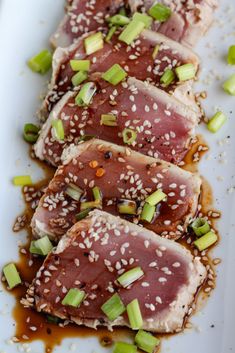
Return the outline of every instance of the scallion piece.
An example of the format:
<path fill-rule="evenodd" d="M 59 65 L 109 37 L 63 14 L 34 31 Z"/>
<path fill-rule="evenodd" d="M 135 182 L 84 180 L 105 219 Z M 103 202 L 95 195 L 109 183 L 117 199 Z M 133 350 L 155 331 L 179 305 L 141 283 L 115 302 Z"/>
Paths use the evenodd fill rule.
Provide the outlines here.
<path fill-rule="evenodd" d="M 155 206 L 156 205 L 167 197 L 167 195 L 159 189 L 157 190 L 146 198 L 145 201 L 151 205 L 151 206 Z"/>
<path fill-rule="evenodd" d="M 76 217 L 75 215 L 77 221 L 79 221 L 85 218 L 86 218 L 86 217 L 92 209 L 93 208 L 86 208 L 86 209 L 77 214 L 76 213 Z"/>
<path fill-rule="evenodd" d="M 126 8 L 125 7 L 121 7 L 118 13 L 121 15 L 126 16 L 127 14 Z"/>
<path fill-rule="evenodd" d="M 94 34 L 85 38 L 84 43 L 86 54 L 89 55 L 103 48 L 103 36 L 101 32 L 98 32 Z"/>
<path fill-rule="evenodd" d="M 156 348 L 156 346 L 158 346 L 160 342 L 160 340 L 152 335 L 152 334 L 143 330 L 139 330 L 135 337 L 135 342 L 138 347 L 139 348 L 145 352 L 150 353 L 154 353 Z"/>
<path fill-rule="evenodd" d="M 106 43 L 107 42 L 111 42 L 110 41 L 112 37 L 116 31 L 117 30 L 117 26 L 112 26 L 109 30 L 105 38 Z"/>
<path fill-rule="evenodd" d="M 35 143 L 37 141 L 40 129 L 39 127 L 33 124 L 29 123 L 28 123 L 24 125 L 23 136 L 25 141 L 31 143 Z"/>
<path fill-rule="evenodd" d="M 171 15 L 171 9 L 163 4 L 157 3 L 150 8 L 148 12 L 154 19 L 160 22 L 164 22 L 168 20 Z"/>
<path fill-rule="evenodd" d="M 143 13 L 136 12 L 133 16 L 133 20 L 136 20 L 144 23 L 145 24 L 145 28 L 150 28 L 153 20 L 152 19 L 151 17 Z"/>
<path fill-rule="evenodd" d="M 229 94 L 235 96 L 235 74 L 234 74 L 232 75 L 231 75 L 229 79 L 224 82 L 223 87 L 224 91 Z"/>
<path fill-rule="evenodd" d="M 53 135 L 56 140 L 59 141 L 63 141 L 65 137 L 64 128 L 62 120 L 58 119 L 54 119 L 51 124 L 52 124 L 53 131 Z"/>
<path fill-rule="evenodd" d="M 19 186 L 32 185 L 32 181 L 31 176 L 27 175 L 23 175 L 25 176 L 15 176 L 13 179 L 13 183 L 15 186 Z"/>
<path fill-rule="evenodd" d="M 157 56 L 160 48 L 160 46 L 161 45 L 157 44 L 154 49 L 152 54 L 152 58 L 155 59 L 156 59 Z"/>
<path fill-rule="evenodd" d="M 175 69 L 176 74 L 180 82 L 185 81 L 195 78 L 196 73 L 196 69 L 194 65 L 192 63 L 188 63 L 180 66 Z"/>
<path fill-rule="evenodd" d="M 144 205 L 144 206 L 141 213 L 140 218 L 143 221 L 147 221 L 145 222 L 151 223 L 153 219 L 155 212 L 155 206 L 153 206 L 146 202 Z"/>
<path fill-rule="evenodd" d="M 52 55 L 48 50 L 44 50 L 42 51 L 30 59 L 27 64 L 32 71 L 37 72 L 41 74 L 45 74 L 51 67 L 52 61 Z"/>
<path fill-rule="evenodd" d="M 228 52 L 227 61 L 229 65 L 235 65 L 235 45 L 231 45 L 233 46 L 230 46 Z"/>
<path fill-rule="evenodd" d="M 90 67 L 90 60 L 70 60 L 70 65 L 73 71 L 89 71 Z"/>
<path fill-rule="evenodd" d="M 102 195 L 101 191 L 99 187 L 95 186 L 92 190 L 95 202 L 96 201 L 101 201 L 102 199 Z"/>
<path fill-rule="evenodd" d="M 31 241 L 29 250 L 31 254 L 43 255 L 42 251 L 38 248 L 35 246 L 35 241 Z"/>
<path fill-rule="evenodd" d="M 77 105 L 82 107 L 84 106 L 88 106 L 90 103 L 96 91 L 96 87 L 95 83 L 91 82 L 88 82 L 83 85 L 75 99 L 75 101 Z"/>
<path fill-rule="evenodd" d="M 121 286 L 125 288 L 132 284 L 132 283 L 136 281 L 144 275 L 144 273 L 141 267 L 136 267 L 122 274 L 121 276 L 117 278 L 117 280 Z"/>
<path fill-rule="evenodd" d="M 48 323 L 56 324 L 57 325 L 60 321 L 61 320 L 57 317 L 50 315 L 46 315 L 46 319 Z"/>
<path fill-rule="evenodd" d="M 127 312 L 131 328 L 134 330 L 140 329 L 142 327 L 143 323 L 143 321 L 140 308 L 139 305 L 138 299 L 135 299 L 127 305 Z"/>
<path fill-rule="evenodd" d="M 88 78 L 88 75 L 86 71 L 80 71 L 78 72 L 73 76 L 71 80 L 73 85 L 73 86 L 77 86 L 79 85 Z"/>
<path fill-rule="evenodd" d="M 137 351 L 137 347 L 135 345 L 124 342 L 116 342 L 114 348 L 113 353 L 136 353 Z"/>
<path fill-rule="evenodd" d="M 196 235 L 199 237 L 209 232 L 210 230 L 211 229 L 209 224 L 206 219 L 202 218 L 197 218 L 191 225 L 191 227 Z"/>
<path fill-rule="evenodd" d="M 102 74 L 102 78 L 106 81 L 112 84 L 112 85 L 116 85 L 122 81 L 124 80 L 127 75 L 127 74 L 123 68 L 118 64 L 114 64 L 113 66 L 109 68 L 106 72 Z"/>
<path fill-rule="evenodd" d="M 101 203 L 100 200 L 94 200 L 96 201 L 81 202 L 80 207 L 81 211 L 83 211 L 87 209 L 99 208 L 101 207 Z"/>
<path fill-rule="evenodd" d="M 202 251 L 206 249 L 215 243 L 218 239 L 217 234 L 212 231 L 209 232 L 196 240 L 195 242 L 194 240 L 194 244 L 199 251 Z"/>
<path fill-rule="evenodd" d="M 82 194 L 83 194 L 83 190 L 78 187 L 77 185 L 70 183 L 69 183 L 66 188 L 65 193 L 66 194 L 72 198 L 73 199 L 77 201 L 79 201 Z"/>
<path fill-rule="evenodd" d="M 79 142 L 81 141 L 85 141 L 92 140 L 90 139 L 97 137 L 94 135 L 83 135 L 79 137 Z"/>
<path fill-rule="evenodd" d="M 208 130 L 214 133 L 215 133 L 223 126 L 227 119 L 227 118 L 222 112 L 218 111 L 209 121 L 207 125 Z"/>
<path fill-rule="evenodd" d="M 35 241 L 34 242 L 33 247 L 34 245 L 34 249 L 38 249 L 39 250 L 38 254 L 40 255 L 44 255 L 45 256 L 50 253 L 53 248 L 53 245 L 48 237 L 49 236 L 45 236 Z M 35 251 L 34 253 L 36 253 Z"/>
<path fill-rule="evenodd" d="M 161 77 L 160 80 L 160 82 L 166 86 L 168 86 L 175 80 L 175 76 L 174 71 L 170 70 L 172 69 L 167 69 Z"/>
<path fill-rule="evenodd" d="M 126 16 L 120 14 L 116 14 L 118 15 L 115 15 L 107 19 L 107 22 L 111 23 L 111 25 L 123 26 L 127 25 L 130 21 L 130 19 Z"/>
<path fill-rule="evenodd" d="M 119 36 L 119 40 L 124 42 L 128 45 L 130 45 L 139 35 L 143 30 L 145 26 L 144 22 L 135 20 L 132 20 L 126 27 L 123 31 Z"/>
<path fill-rule="evenodd" d="M 122 132 L 123 142 L 129 145 L 131 145 L 136 141 L 137 137 L 137 132 L 129 128 L 125 128 Z"/>
<path fill-rule="evenodd" d="M 124 214 L 135 215 L 137 211 L 137 206 L 136 202 L 131 200 L 125 199 L 119 199 L 117 205 L 118 212 L 121 214 Z"/>
<path fill-rule="evenodd" d="M 76 307 L 76 308 L 80 306 L 80 305 L 83 301 L 85 298 L 85 292 L 80 290 L 76 288 L 70 288 L 68 292 L 64 298 L 62 302 L 62 305 Z"/>
<path fill-rule="evenodd" d="M 8 284 L 9 289 L 12 289 L 20 284 L 21 284 L 21 279 L 18 272 L 16 267 L 14 263 L 11 263 L 3 267 L 3 273 L 5 277 Z"/>
<path fill-rule="evenodd" d="M 117 126 L 117 117 L 115 115 L 109 114 L 102 114 L 101 116 L 100 125 L 111 126 Z"/>
<path fill-rule="evenodd" d="M 101 306 L 101 310 L 103 311 L 110 321 L 113 321 L 125 312 L 126 309 L 120 297 L 116 292 L 110 299 L 109 299 Z"/>

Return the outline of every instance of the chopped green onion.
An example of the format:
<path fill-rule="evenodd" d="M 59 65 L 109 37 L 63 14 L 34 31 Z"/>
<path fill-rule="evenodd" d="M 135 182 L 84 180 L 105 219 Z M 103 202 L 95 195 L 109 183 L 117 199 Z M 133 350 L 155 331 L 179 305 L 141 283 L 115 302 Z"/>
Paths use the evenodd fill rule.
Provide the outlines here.
<path fill-rule="evenodd" d="M 71 183 L 70 182 L 67 186 L 66 191 L 65 189 L 65 194 L 67 194 L 69 196 L 73 199 L 77 201 L 79 201 L 82 194 L 83 194 L 83 190 L 78 187 L 78 186 Z"/>
<path fill-rule="evenodd" d="M 76 288 L 70 288 L 68 292 L 64 298 L 62 302 L 62 305 L 71 306 L 76 307 L 76 308 L 80 306 L 80 305 L 83 301 L 85 298 L 85 292 L 80 290 Z"/>
<path fill-rule="evenodd" d="M 123 31 L 119 36 L 119 40 L 124 42 L 128 45 L 130 45 L 139 35 L 143 30 L 145 26 L 145 25 L 142 21 L 132 20 L 126 27 Z"/>
<path fill-rule="evenodd" d="M 13 179 L 13 184 L 16 186 L 20 186 L 31 185 L 32 183 L 32 181 L 31 176 L 27 175 L 23 176 L 15 176 Z"/>
<path fill-rule="evenodd" d="M 89 71 L 90 67 L 90 60 L 70 60 L 70 65 L 73 71 Z"/>
<path fill-rule="evenodd" d="M 133 20 L 136 20 L 144 23 L 145 24 L 145 28 L 150 28 L 153 20 L 152 19 L 151 17 L 147 15 L 142 13 L 136 12 L 133 16 Z"/>
<path fill-rule="evenodd" d="M 152 58 L 155 59 L 157 57 L 160 47 L 160 46 L 161 45 L 157 44 L 154 49 L 152 54 Z"/>
<path fill-rule="evenodd" d="M 81 141 L 85 141 L 92 140 L 90 139 L 97 137 L 94 135 L 83 135 L 79 137 L 79 142 Z"/>
<path fill-rule="evenodd" d="M 102 114 L 101 116 L 100 125 L 111 126 L 117 126 L 117 117 L 115 115 L 109 114 Z"/>
<path fill-rule="evenodd" d="M 200 252 L 206 249 L 215 243 L 218 239 L 217 235 L 212 231 L 209 232 L 196 240 L 195 242 L 194 240 L 194 244 Z"/>
<path fill-rule="evenodd" d="M 107 19 L 107 22 L 111 23 L 113 25 L 122 26 L 127 25 L 130 21 L 131 20 L 127 17 L 123 15 L 119 14 L 118 14 L 116 15 L 115 15 Z"/>
<path fill-rule="evenodd" d="M 135 342 L 138 347 L 139 348 L 145 352 L 150 353 L 154 353 L 155 351 L 156 346 L 158 346 L 160 342 L 160 340 L 152 335 L 152 334 L 143 330 L 139 330 L 135 337 Z"/>
<path fill-rule="evenodd" d="M 215 133 L 223 126 L 227 119 L 227 118 L 222 112 L 218 111 L 210 120 L 207 125 L 208 130 L 214 133 Z"/>
<path fill-rule="evenodd" d="M 229 65 L 235 65 L 235 45 L 231 45 L 233 46 L 230 46 L 228 52 L 227 61 Z"/>
<path fill-rule="evenodd" d="M 184 81 L 189 80 L 195 78 L 196 73 L 196 69 L 194 65 L 192 63 L 188 63 L 180 66 L 175 69 L 176 74 L 180 82 Z"/>
<path fill-rule="evenodd" d="M 77 221 L 79 221 L 85 218 L 86 218 L 86 217 L 92 209 L 93 208 L 86 208 L 86 209 L 77 214 L 76 213 L 76 217 L 75 215 Z"/>
<path fill-rule="evenodd" d="M 9 289 L 11 289 L 21 284 L 21 279 L 18 272 L 16 267 L 14 263 L 11 263 L 5 266 L 4 265 L 3 272 L 9 287 Z"/>
<path fill-rule="evenodd" d="M 146 202 L 147 203 L 145 203 L 140 216 L 140 219 L 149 223 L 151 223 L 152 220 L 154 216 L 155 212 L 155 206 L 153 206 Z"/>
<path fill-rule="evenodd" d="M 53 119 L 55 120 L 52 120 L 53 133 L 54 137 L 57 141 L 63 141 L 65 137 L 64 128 L 62 120 L 58 119 Z"/>
<path fill-rule="evenodd" d="M 100 200 L 94 200 L 96 201 L 81 202 L 80 208 L 82 212 L 83 211 L 89 208 L 91 209 L 94 208 L 99 208 L 101 207 L 101 203 Z"/>
<path fill-rule="evenodd" d="M 95 83 L 91 82 L 88 82 L 83 85 L 75 99 L 75 101 L 77 105 L 82 107 L 84 106 L 88 106 L 92 99 L 92 98 L 96 91 L 96 87 Z"/>
<path fill-rule="evenodd" d="M 148 12 L 153 18 L 160 22 L 164 22 L 168 20 L 171 15 L 171 9 L 168 7 L 159 3 L 157 3 L 150 8 Z"/>
<path fill-rule="evenodd" d="M 101 191 L 99 187 L 95 186 L 92 190 L 95 201 L 101 201 L 102 199 L 102 195 Z"/>
<path fill-rule="evenodd" d="M 166 86 L 168 86 L 174 81 L 175 77 L 175 75 L 173 71 L 169 69 L 167 69 L 161 77 L 160 80 L 161 84 L 162 83 Z"/>
<path fill-rule="evenodd" d="M 71 80 L 73 85 L 73 86 L 77 86 L 79 85 L 88 78 L 88 75 L 86 71 L 80 71 L 78 72 L 73 76 Z"/>
<path fill-rule="evenodd" d="M 117 205 L 118 212 L 121 214 L 124 214 L 135 215 L 137 211 L 137 206 L 136 202 L 131 200 L 125 199 L 119 199 Z"/>
<path fill-rule="evenodd" d="M 127 312 L 131 328 L 134 330 L 140 329 L 142 326 L 143 325 L 143 321 L 139 305 L 138 299 L 135 299 L 127 305 Z"/>
<path fill-rule="evenodd" d="M 105 39 L 106 42 L 110 42 L 111 39 L 115 32 L 116 32 L 117 28 L 116 26 L 112 26 L 109 30 L 109 31 L 106 36 Z"/>
<path fill-rule="evenodd" d="M 86 54 L 89 55 L 103 48 L 103 36 L 101 32 L 98 32 L 94 34 L 86 38 L 85 38 L 84 42 Z"/>
<path fill-rule="evenodd" d="M 121 7 L 119 11 L 119 14 L 124 16 L 128 15 L 127 14 L 125 7 Z"/>
<path fill-rule="evenodd" d="M 224 82 L 223 87 L 224 91 L 229 94 L 235 96 L 235 74 L 234 74 L 232 75 L 231 75 L 229 79 Z"/>
<path fill-rule="evenodd" d="M 136 281 L 144 275 L 144 273 L 141 267 L 136 267 L 124 273 L 119 277 L 117 279 L 118 282 L 125 288 L 132 284 L 132 283 Z"/>
<path fill-rule="evenodd" d="M 112 85 L 116 85 L 122 81 L 127 75 L 127 74 L 123 68 L 118 64 L 114 64 L 113 66 L 109 68 L 106 72 L 102 74 L 102 78 L 106 81 L 112 84 Z"/>
<path fill-rule="evenodd" d="M 147 197 L 145 201 L 151 205 L 151 206 L 155 206 L 156 205 L 167 197 L 167 195 L 159 189 L 157 190 L 153 193 Z"/>
<path fill-rule="evenodd" d="M 121 299 L 117 293 L 116 293 L 101 306 L 101 310 L 103 311 L 110 321 L 113 321 L 125 312 L 125 307 Z"/>
<path fill-rule="evenodd" d="M 209 232 L 210 230 L 210 226 L 206 219 L 202 218 L 197 218 L 191 225 L 191 227 L 196 235 L 199 237 Z"/>
<path fill-rule="evenodd" d="M 50 253 L 53 248 L 53 246 L 48 236 L 45 236 L 41 238 L 35 241 L 34 240 L 33 246 L 34 250 L 37 249 L 39 250 L 38 254 L 40 255 L 44 255 L 45 256 Z M 34 253 L 36 253 L 35 251 Z"/>
<path fill-rule="evenodd" d="M 116 342 L 114 348 L 113 353 L 136 353 L 137 351 L 137 347 L 135 345 L 123 342 Z"/>
<path fill-rule="evenodd" d="M 46 318 L 48 323 L 57 324 L 60 322 L 60 319 L 57 317 L 50 315 L 46 315 Z"/>
<path fill-rule="evenodd" d="M 137 132 L 131 129 L 127 128 L 125 128 L 122 132 L 123 142 L 129 145 L 133 144 L 133 142 L 135 142 L 137 138 Z"/>
<path fill-rule="evenodd" d="M 43 255 L 42 251 L 37 247 L 35 245 L 35 241 L 31 241 L 29 250 L 31 254 Z"/>
<path fill-rule="evenodd" d="M 24 125 L 24 127 L 23 136 L 25 141 L 31 143 L 35 143 L 37 141 L 40 129 L 39 127 L 33 124 L 29 123 L 28 123 Z"/>
<path fill-rule="evenodd" d="M 42 51 L 33 57 L 28 61 L 28 65 L 32 71 L 44 74 L 51 68 L 52 60 L 52 55 L 48 50 L 44 50 Z"/>

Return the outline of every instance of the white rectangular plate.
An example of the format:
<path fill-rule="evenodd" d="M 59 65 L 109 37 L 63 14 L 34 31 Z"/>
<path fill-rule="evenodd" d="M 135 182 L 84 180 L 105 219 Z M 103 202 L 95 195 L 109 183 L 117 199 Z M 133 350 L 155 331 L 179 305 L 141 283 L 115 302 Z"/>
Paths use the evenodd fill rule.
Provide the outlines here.
<path fill-rule="evenodd" d="M 210 150 L 204 157 L 200 164 L 200 172 L 209 181 L 213 188 L 216 208 L 222 211 L 223 215 L 219 223 L 221 242 L 214 251 L 214 256 L 222 258 L 222 264 L 217 267 L 217 286 L 207 303 L 191 320 L 193 328 L 171 338 L 163 341 L 161 353 L 227 353 L 235 351 L 235 283 L 234 279 L 235 271 L 235 238 L 234 234 L 235 214 L 235 200 L 233 191 L 235 187 L 235 134 L 234 130 L 235 112 L 235 98 L 227 95 L 221 90 L 221 84 L 226 77 L 234 72 L 235 68 L 226 65 L 226 55 L 229 45 L 235 44 L 235 4 L 231 5 L 231 0 L 222 0 L 220 9 L 216 14 L 217 21 L 214 26 L 196 49 L 202 60 L 202 68 L 197 90 L 207 90 L 208 98 L 203 105 L 209 117 L 218 108 L 224 111 L 228 117 L 228 123 L 215 135 L 209 133 L 203 124 L 198 130 L 205 138 L 209 144 Z M 24 123 L 32 121 L 39 106 L 39 95 L 46 89 L 47 79 L 31 72 L 26 66 L 26 60 L 41 49 L 48 46 L 48 38 L 55 29 L 63 14 L 63 8 L 65 0 L 42 0 L 38 1 L 26 0 L 1 0 L 0 5 L 0 100 L 1 108 L 0 149 L 1 153 L 0 180 L 0 219 L 1 231 L 0 268 L 8 261 L 16 261 L 18 257 L 18 242 L 25 239 L 25 233 L 14 235 L 11 229 L 14 217 L 22 212 L 24 205 L 19 188 L 13 187 L 11 180 L 14 175 L 30 174 L 35 182 L 43 176 L 37 165 L 28 158 L 28 147 L 23 141 L 21 136 Z M 30 352 L 27 346 L 23 347 L 19 344 L 12 345 L 8 341 L 14 334 L 14 322 L 11 316 L 11 311 L 14 304 L 13 298 L 0 287 L 0 352 L 14 353 L 18 350 Z M 69 352 L 72 342 L 76 352 L 87 353 L 93 353 L 112 352 L 101 347 L 96 338 L 91 338 L 64 339 L 62 346 L 56 348 L 55 352 Z M 44 352 L 42 342 L 35 342 L 31 344 L 32 352 L 37 353 Z"/>

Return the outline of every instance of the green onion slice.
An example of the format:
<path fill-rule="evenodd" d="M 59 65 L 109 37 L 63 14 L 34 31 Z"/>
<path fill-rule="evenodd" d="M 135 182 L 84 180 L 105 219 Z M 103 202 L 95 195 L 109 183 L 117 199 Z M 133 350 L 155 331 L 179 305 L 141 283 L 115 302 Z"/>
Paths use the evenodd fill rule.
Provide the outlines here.
<path fill-rule="evenodd" d="M 101 116 L 100 125 L 111 126 L 115 126 L 119 125 L 117 123 L 117 117 L 115 115 L 109 114 L 102 114 Z"/>
<path fill-rule="evenodd" d="M 150 8 L 148 12 L 154 19 L 160 22 L 164 22 L 166 21 L 170 18 L 171 14 L 171 9 L 168 7 L 159 3 L 157 3 Z"/>
<path fill-rule="evenodd" d="M 141 213 L 140 218 L 143 221 L 147 221 L 145 222 L 151 223 L 153 219 L 155 212 L 155 206 L 153 206 L 146 202 L 144 205 L 144 206 Z"/>
<path fill-rule="evenodd" d="M 19 186 L 32 185 L 32 181 L 31 176 L 27 175 L 23 175 L 25 176 L 15 176 L 13 179 L 13 183 L 15 186 Z"/>
<path fill-rule="evenodd" d="M 202 218 L 197 218 L 191 225 L 191 227 L 196 235 L 199 237 L 209 232 L 210 230 L 210 226 L 206 219 Z"/>
<path fill-rule="evenodd" d="M 73 86 L 77 86 L 79 85 L 88 78 L 88 75 L 86 71 L 80 71 L 78 72 L 73 76 L 71 80 L 73 85 Z"/>
<path fill-rule="evenodd" d="M 92 190 L 95 202 L 96 201 L 101 201 L 102 199 L 102 194 L 100 188 L 98 186 L 94 186 Z"/>
<path fill-rule="evenodd" d="M 32 253 L 45 256 L 49 254 L 53 248 L 53 246 L 48 236 L 45 236 L 33 242 L 32 247 L 30 251 L 30 252 L 35 251 Z M 38 253 L 37 251 L 38 248 Z"/>
<path fill-rule="evenodd" d="M 119 36 L 119 40 L 124 42 L 128 45 L 130 45 L 140 34 L 143 30 L 145 26 L 144 22 L 135 20 L 132 20 L 126 27 L 123 31 Z"/>
<path fill-rule="evenodd" d="M 42 51 L 30 59 L 27 64 L 32 71 L 37 72 L 41 74 L 45 74 L 51 67 L 52 63 L 52 54 L 47 50 L 42 50 Z"/>
<path fill-rule="evenodd" d="M 120 26 L 124 26 L 128 24 L 130 21 L 130 19 L 126 16 L 120 14 L 116 14 L 118 15 L 115 15 L 107 19 L 107 23 L 108 22 L 112 25 Z"/>
<path fill-rule="evenodd" d="M 79 142 L 81 141 L 85 141 L 92 140 L 90 139 L 97 137 L 94 135 L 83 135 L 79 137 Z"/>
<path fill-rule="evenodd" d="M 39 134 L 40 128 L 34 124 L 28 123 L 24 125 L 23 136 L 25 141 L 31 143 L 35 143 L 37 141 Z"/>
<path fill-rule="evenodd" d="M 144 273 L 141 267 L 136 267 L 122 274 L 117 280 L 121 286 L 125 288 L 132 284 L 132 283 L 136 281 L 144 275 Z"/>
<path fill-rule="evenodd" d="M 127 305 L 127 312 L 131 328 L 134 330 L 140 329 L 142 327 L 143 323 L 143 321 L 141 311 L 139 305 L 138 299 L 135 299 Z"/>
<path fill-rule="evenodd" d="M 224 82 L 223 87 L 224 91 L 229 94 L 235 96 L 235 74 L 234 74 L 232 75 L 231 75 L 229 79 Z"/>
<path fill-rule="evenodd" d="M 3 271 L 3 273 L 5 277 L 8 284 L 9 289 L 12 289 L 20 284 L 21 284 L 21 279 L 18 272 L 16 267 L 14 263 L 9 263 L 8 265 L 4 266 Z"/>
<path fill-rule="evenodd" d="M 194 240 L 194 244 L 199 251 L 202 251 L 206 249 L 215 243 L 218 239 L 217 234 L 212 231 L 209 232 L 196 240 L 195 242 Z"/>
<path fill-rule="evenodd" d="M 160 343 L 160 340 L 152 335 L 152 334 L 143 330 L 139 330 L 135 337 L 135 342 L 138 347 L 139 348 L 145 352 L 150 353 L 154 353 L 156 348 Z"/>
<path fill-rule="evenodd" d="M 57 324 L 60 322 L 60 319 L 57 317 L 50 315 L 46 315 L 46 318 L 48 323 Z"/>
<path fill-rule="evenodd" d="M 31 241 L 29 250 L 31 254 L 43 255 L 42 251 L 37 247 L 35 245 L 35 241 Z"/>
<path fill-rule="evenodd" d="M 105 38 L 106 43 L 107 42 L 111 42 L 110 41 L 117 29 L 117 26 L 112 26 L 109 30 Z"/>
<path fill-rule="evenodd" d="M 114 348 L 113 353 L 136 353 L 137 351 L 137 347 L 135 345 L 124 342 L 116 342 Z"/>
<path fill-rule="evenodd" d="M 124 6 L 120 8 L 119 13 L 121 15 L 126 16 L 127 14 L 126 8 Z"/>
<path fill-rule="evenodd" d="M 152 24 L 152 20 L 153 21 L 151 17 L 147 15 L 142 13 L 136 12 L 133 16 L 133 20 L 139 21 L 144 23 L 145 27 L 146 28 L 150 28 Z"/>
<path fill-rule="evenodd" d="M 228 52 L 227 61 L 229 65 L 235 65 L 235 45 L 231 45 L 233 46 L 230 46 Z"/>
<path fill-rule="evenodd" d="M 101 32 L 98 32 L 94 34 L 86 38 L 85 38 L 84 42 L 86 54 L 89 55 L 103 48 L 104 43 L 103 42 L 103 36 Z"/>
<path fill-rule="evenodd" d="M 53 119 L 51 125 L 52 123 L 53 131 L 52 129 L 54 138 L 58 141 L 63 141 L 65 137 L 64 128 L 62 120 L 58 119 Z"/>
<path fill-rule="evenodd" d="M 68 306 L 79 307 L 81 303 L 82 303 L 85 298 L 85 292 L 80 290 L 76 288 L 71 288 L 68 292 L 64 298 L 62 302 L 62 305 Z"/>
<path fill-rule="evenodd" d="M 103 311 L 110 321 L 113 321 L 125 312 L 126 309 L 120 297 L 116 292 L 110 299 L 109 299 L 101 306 L 101 310 Z"/>
<path fill-rule="evenodd" d="M 122 81 L 124 80 L 127 75 L 127 74 L 123 68 L 118 64 L 114 64 L 113 66 L 109 68 L 106 72 L 102 74 L 102 78 L 106 81 L 112 84 L 112 85 L 116 85 Z"/>
<path fill-rule="evenodd" d="M 223 126 L 227 119 L 227 118 L 222 112 L 218 111 L 210 120 L 207 125 L 208 130 L 214 133 L 215 133 Z"/>
<path fill-rule="evenodd" d="M 77 105 L 82 107 L 84 106 L 88 106 L 90 103 L 96 91 L 96 87 L 95 83 L 91 82 L 88 82 L 83 85 L 75 99 L 75 101 Z"/>
<path fill-rule="evenodd" d="M 76 215 L 75 217 L 77 221 L 79 221 L 85 218 L 86 218 L 86 217 L 92 209 L 93 208 L 86 208 L 86 209 L 77 214 Z"/>
<path fill-rule="evenodd" d="M 99 208 L 101 208 L 101 204 L 100 200 L 94 200 L 96 201 L 81 202 L 80 207 L 81 211 L 88 209 Z"/>
<path fill-rule="evenodd" d="M 136 131 L 129 128 L 125 128 L 122 132 L 123 142 L 129 145 L 131 145 L 136 141 L 137 137 L 137 133 Z"/>
<path fill-rule="evenodd" d="M 70 65 L 73 71 L 89 71 L 90 67 L 90 60 L 70 60 Z"/>
<path fill-rule="evenodd" d="M 66 194 L 76 201 L 79 201 L 82 194 L 83 194 L 83 190 L 78 187 L 77 185 L 70 183 L 69 183 L 66 188 L 65 193 Z"/>
<path fill-rule="evenodd" d="M 131 200 L 125 199 L 119 199 L 117 205 L 118 212 L 121 214 L 124 214 L 135 215 L 137 211 L 137 206 L 136 202 Z"/>
<path fill-rule="evenodd" d="M 195 78 L 196 73 L 196 69 L 194 65 L 192 63 L 188 63 L 180 66 L 175 69 L 176 74 L 180 82 L 185 81 Z"/>
<path fill-rule="evenodd" d="M 153 193 L 147 197 L 145 201 L 151 205 L 151 206 L 155 206 L 156 205 L 167 197 L 167 195 L 159 189 L 157 190 Z"/>
<path fill-rule="evenodd" d="M 168 86 L 175 80 L 175 76 L 174 71 L 173 71 L 169 69 L 167 69 L 161 77 L 160 80 L 160 82 L 166 86 Z"/>
<path fill-rule="evenodd" d="M 155 60 L 158 54 L 160 47 L 160 46 L 161 45 L 157 44 L 154 49 L 152 54 L 152 58 Z"/>

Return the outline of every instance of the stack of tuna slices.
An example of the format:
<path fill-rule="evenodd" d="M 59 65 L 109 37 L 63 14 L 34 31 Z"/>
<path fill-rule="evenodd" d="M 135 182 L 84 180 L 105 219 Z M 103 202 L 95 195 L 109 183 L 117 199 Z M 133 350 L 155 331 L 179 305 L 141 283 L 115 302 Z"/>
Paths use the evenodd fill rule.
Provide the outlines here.
<path fill-rule="evenodd" d="M 93 34 L 101 32 L 104 39 L 109 30 L 107 18 L 119 13 L 120 8 L 126 7 L 130 18 L 137 12 L 147 14 L 155 2 L 151 0 L 130 0 L 125 4 L 120 0 L 69 0 L 66 6 L 67 13 L 51 40 L 54 47 L 52 79 L 39 116 L 44 123 L 34 149 L 36 157 L 58 168 L 40 201 L 31 223 L 35 239 L 47 236 L 58 245 L 47 257 L 22 302 L 27 307 L 33 306 L 37 310 L 90 327 L 123 325 L 131 327 L 126 312 L 111 320 L 101 308 L 116 292 L 125 307 L 137 298 L 143 321 L 142 329 L 155 332 L 178 332 L 182 330 L 185 319 L 190 313 L 197 292 L 207 275 L 204 265 L 186 249 L 174 240 L 182 237 L 197 213 L 201 184 L 200 177 L 180 168 L 183 159 L 190 148 L 201 113 L 192 91 L 194 79 L 173 81 L 166 85 L 161 80 L 163 73 L 186 64 L 192 64 L 196 74 L 199 68 L 199 60 L 191 48 L 210 26 L 216 6 L 215 0 L 165 0 L 157 1 L 171 9 L 171 16 L 162 22 L 153 19 L 129 45 L 118 38 L 124 27 L 118 27 L 110 40 L 104 40 L 99 50 L 89 53 L 84 46 L 84 41 Z M 71 67 L 71 60 L 88 60 L 90 64 L 87 80 L 80 85 L 74 87 L 71 80 L 75 73 Z M 118 63 L 126 73 L 124 80 L 114 85 L 102 78 L 103 73 Z M 142 269 L 142 276 L 127 286 L 122 286 L 117 280 L 122 274 L 137 267 Z M 91 83 L 90 88 L 95 92 L 88 104 L 77 104 L 77 96 L 86 81 Z M 75 288 L 84 293 L 84 298 L 78 306 L 66 305 L 64 299 L 70 290 Z M 62 121 L 64 137 L 55 136 L 55 122 Z M 109 124 L 101 123 L 102 115 L 109 116 Z M 158 201 L 151 200 L 157 195 Z M 150 217 L 149 209 L 154 211 Z"/>

